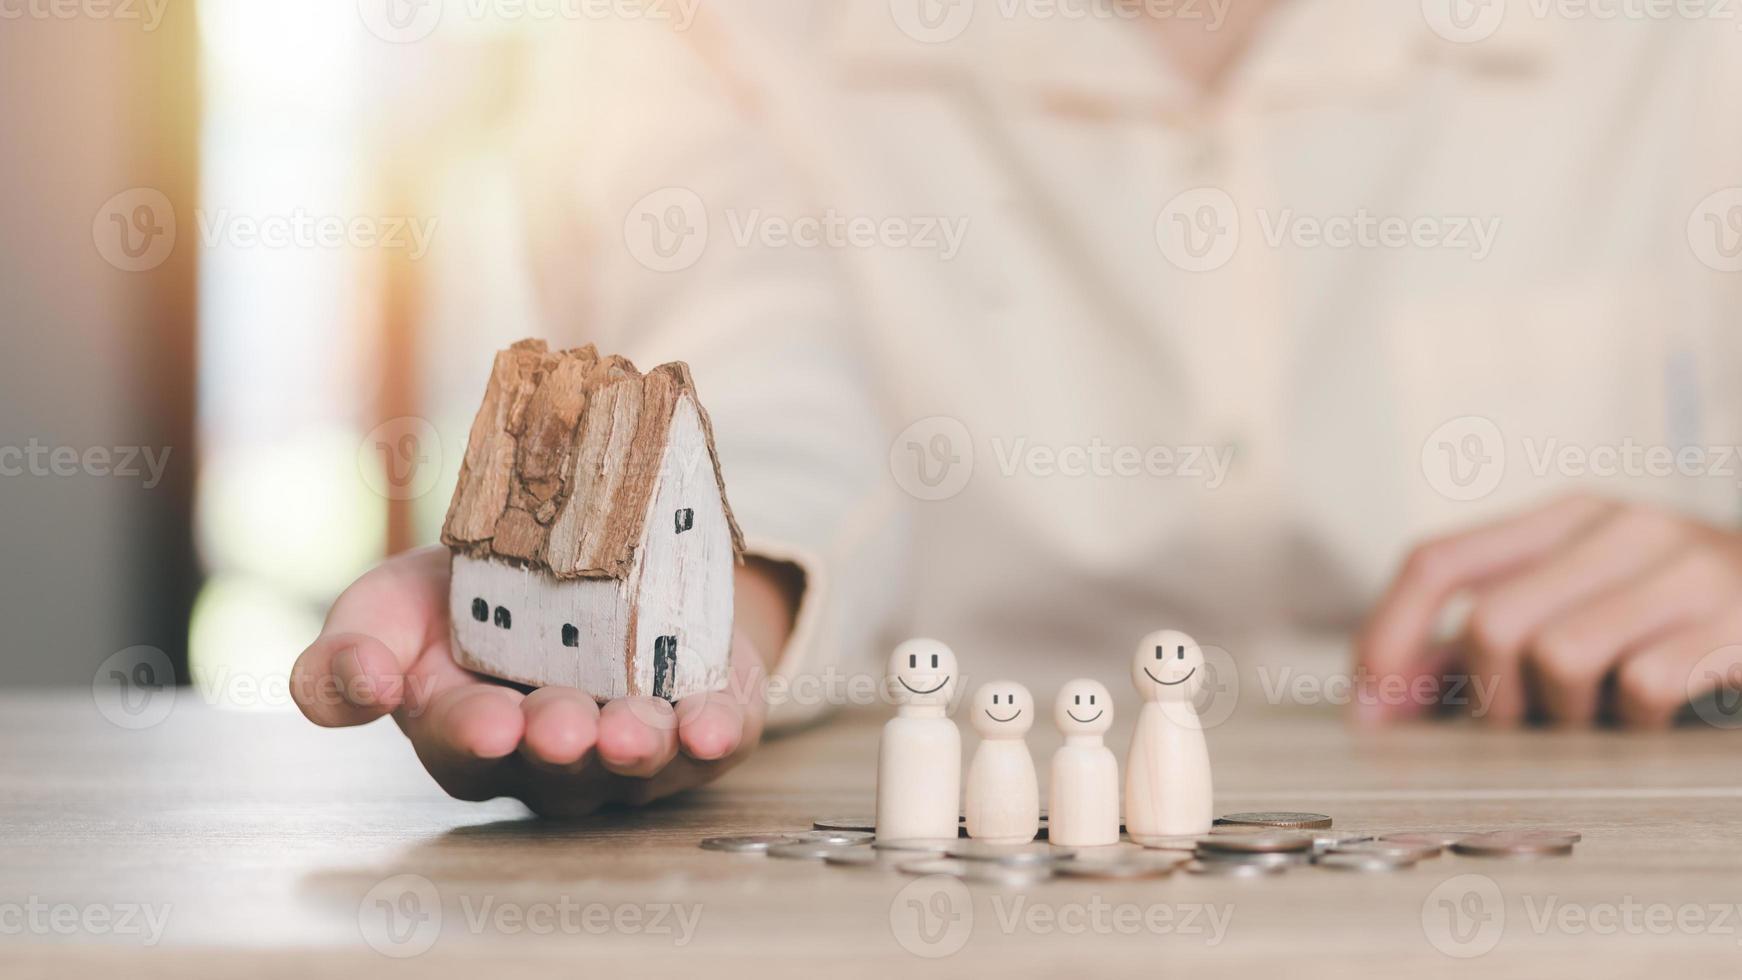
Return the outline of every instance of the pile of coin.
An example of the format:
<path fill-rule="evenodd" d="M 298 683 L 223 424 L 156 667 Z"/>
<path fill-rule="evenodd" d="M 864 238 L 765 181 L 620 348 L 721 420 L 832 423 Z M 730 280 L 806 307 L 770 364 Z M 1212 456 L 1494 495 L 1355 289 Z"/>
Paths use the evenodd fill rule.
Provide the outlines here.
<path fill-rule="evenodd" d="M 1219 826 L 1247 826 L 1284 829 L 1323 829 L 1331 827 L 1333 821 L 1330 816 L 1316 813 L 1277 811 L 1245 812 L 1229 814 L 1216 819 L 1215 824 Z"/>
<path fill-rule="evenodd" d="M 1575 831 L 1539 830 L 1508 830 L 1469 835 L 1449 845 L 1455 853 L 1474 856 L 1523 857 L 1570 855 L 1574 845 L 1582 841 L 1582 835 Z"/>
<path fill-rule="evenodd" d="M 1283 830 L 1238 834 L 1206 835 L 1194 845 L 1193 860 L 1185 869 L 1193 873 L 1224 875 L 1235 874 L 1252 875 L 1278 873 L 1290 867 L 1306 863 L 1311 860 L 1314 844 L 1312 838 L 1306 834 Z"/>
<path fill-rule="evenodd" d="M 1577 831 L 1531 829 L 1496 831 L 1413 831 L 1375 834 L 1333 830 L 1330 815 L 1301 812 L 1233 813 L 1218 819 L 1208 834 L 1148 839 L 1103 847 L 1069 848 L 1045 843 L 1044 813 L 1041 833 L 1034 842 L 1010 845 L 993 844 L 964 837 L 917 840 L 881 840 L 874 837 L 874 821 L 868 818 L 823 818 L 814 821 L 812 830 L 708 838 L 700 843 L 706 849 L 767 855 L 773 858 L 820 861 L 831 866 L 925 874 L 946 874 L 968 881 L 1020 887 L 1055 877 L 1125 880 L 1161 877 L 1178 870 L 1206 876 L 1259 877 L 1307 867 L 1341 871 L 1387 872 L 1408 869 L 1447 850 L 1459 855 L 1518 858 L 1569 854 L 1582 837 Z"/>
<path fill-rule="evenodd" d="M 818 828 L 810 831 L 783 833 L 772 833 L 706 838 L 699 845 L 705 849 L 735 852 L 753 852 L 770 853 L 776 856 L 809 857 L 813 855 L 795 853 L 776 853 L 777 849 L 783 849 L 793 845 L 807 845 L 813 847 L 837 847 L 870 844 L 874 838 L 871 831 L 845 830 L 827 830 Z M 823 854 L 819 853 L 814 856 L 820 858 Z"/>

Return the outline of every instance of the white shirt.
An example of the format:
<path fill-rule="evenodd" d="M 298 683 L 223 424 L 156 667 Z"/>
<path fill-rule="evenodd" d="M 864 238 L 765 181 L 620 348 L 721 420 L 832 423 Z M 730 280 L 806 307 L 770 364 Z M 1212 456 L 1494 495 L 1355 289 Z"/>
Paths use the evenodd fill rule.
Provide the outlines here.
<path fill-rule="evenodd" d="M 1575 484 L 1675 505 L 1724 523 L 1735 521 L 1742 435 L 1742 70 L 1742 36 L 1735 21 L 1541 17 L 1518 1 L 1497 33 L 1473 43 L 1448 42 L 1429 26 L 1435 0 L 1291 0 L 1274 13 L 1216 101 L 1199 101 L 1171 73 L 1142 26 L 1114 16 L 1046 16 L 1041 5 L 982 0 L 958 35 L 947 6 L 916 22 L 917 1 L 709 3 L 683 31 L 654 19 L 587 23 L 547 38 L 513 150 L 546 336 L 628 353 L 640 364 L 688 360 L 716 428 L 731 502 L 755 550 L 799 561 L 810 579 L 783 674 L 878 672 L 889 643 L 922 632 L 954 644 L 969 677 L 1081 675 L 1156 627 L 1178 626 L 1246 661 L 1348 635 L 1414 539 L 1524 506 Z M 775 710 L 788 721 L 822 706 L 806 697 Z"/>

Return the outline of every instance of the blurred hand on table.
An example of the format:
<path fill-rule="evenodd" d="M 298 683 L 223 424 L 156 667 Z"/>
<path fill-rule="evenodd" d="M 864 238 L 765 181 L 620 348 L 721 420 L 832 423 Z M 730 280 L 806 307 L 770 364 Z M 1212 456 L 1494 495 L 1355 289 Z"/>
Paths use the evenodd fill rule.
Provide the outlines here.
<path fill-rule="evenodd" d="M 1378 691 L 1425 690 L 1449 701 L 1452 691 L 1441 679 L 1454 678 L 1471 713 L 1502 726 L 1540 717 L 1561 725 L 1587 725 L 1606 718 L 1634 727 L 1668 726 L 1687 701 L 1742 667 L 1742 533 L 1697 522 L 1663 509 L 1589 496 L 1570 496 L 1533 511 L 1423 543 L 1413 550 L 1365 626 L 1356 646 L 1357 669 L 1367 693 L 1355 703 L 1361 720 L 1380 721 L 1416 714 L 1435 698 L 1387 697 Z M 1433 636 L 1443 609 L 1462 594 L 1471 601 L 1467 623 L 1451 643 Z"/>

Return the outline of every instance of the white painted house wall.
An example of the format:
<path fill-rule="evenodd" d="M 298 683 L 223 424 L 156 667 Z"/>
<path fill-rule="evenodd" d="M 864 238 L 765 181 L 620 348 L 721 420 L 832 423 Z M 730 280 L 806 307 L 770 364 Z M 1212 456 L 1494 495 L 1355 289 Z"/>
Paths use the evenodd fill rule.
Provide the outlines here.
<path fill-rule="evenodd" d="M 734 556 L 722 498 L 695 401 L 684 396 L 675 407 L 665 455 L 639 545 L 640 600 L 638 605 L 636 666 L 640 691 L 654 692 L 654 638 L 665 634 L 677 637 L 678 656 L 674 690 L 687 693 L 723 688 L 729 655 L 733 605 Z M 686 508 L 694 510 L 693 528 L 680 534 L 675 529 L 677 511 Z"/>
<path fill-rule="evenodd" d="M 561 685 L 579 688 L 603 700 L 629 695 L 631 672 L 639 694 L 654 694 L 656 637 L 676 636 L 677 660 L 671 689 L 676 698 L 725 686 L 732 620 L 734 560 L 731 535 L 697 406 L 686 396 L 675 406 L 665 453 L 638 544 L 634 567 L 626 578 L 561 581 L 541 570 L 457 554 L 453 557 L 450 596 L 456 661 L 470 669 L 533 686 Z M 692 529 L 677 533 L 675 515 L 684 507 L 695 511 Z M 563 646 L 563 626 L 576 626 L 579 647 Z M 632 657 L 624 656 L 632 615 L 637 646 Z M 482 622 L 473 616 L 473 601 L 482 597 L 487 608 Z M 497 608 L 507 610 L 509 627 L 497 626 Z"/>
<path fill-rule="evenodd" d="M 627 695 L 624 648 L 630 616 L 627 583 L 609 579 L 562 582 L 542 570 L 519 567 L 494 559 L 480 559 L 456 554 L 453 561 L 450 599 L 455 638 L 455 659 L 464 667 L 533 686 L 559 685 L 579 688 L 604 699 Z M 570 623 L 578 627 L 580 647 L 573 648 L 562 645 L 562 625 Z M 481 623 L 471 613 L 475 598 L 484 598 L 489 612 Z M 511 626 L 506 630 L 495 624 L 495 609 L 508 609 Z"/>

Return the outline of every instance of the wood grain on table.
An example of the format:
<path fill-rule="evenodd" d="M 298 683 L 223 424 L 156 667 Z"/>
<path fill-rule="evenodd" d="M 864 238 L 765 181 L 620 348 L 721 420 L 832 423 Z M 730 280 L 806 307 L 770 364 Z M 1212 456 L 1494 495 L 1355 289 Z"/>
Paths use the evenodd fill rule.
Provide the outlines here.
<path fill-rule="evenodd" d="M 806 828 L 813 817 L 871 813 L 879 711 L 854 709 L 815 729 L 771 742 L 714 787 L 657 806 L 569 823 L 540 822 L 508 799 L 478 805 L 445 798 L 388 721 L 351 731 L 320 731 L 295 714 L 218 711 L 185 690 L 166 721 L 134 732 L 105 721 L 88 693 L 9 693 L 0 699 L 0 975 L 11 977 L 464 977 L 640 975 L 722 977 L 783 975 L 1192 976 L 1466 976 L 1733 975 L 1742 964 L 1742 736 L 1701 726 L 1662 733 L 1490 731 L 1465 723 L 1425 723 L 1372 734 L 1348 727 L 1332 711 L 1242 710 L 1210 733 L 1218 812 L 1258 809 L 1320 810 L 1348 830 L 1574 828 L 1585 834 L 1573 857 L 1514 862 L 1446 855 L 1397 875 L 1301 870 L 1259 881 L 1176 876 L 1145 882 L 1052 881 L 1020 893 L 970 886 L 965 911 L 906 876 L 698 850 L 702 836 Z M 129 907 L 165 916 L 157 945 L 113 925 L 87 929 L 65 916 L 118 916 Z M 427 950 L 400 959 L 380 953 L 385 899 L 411 915 L 389 951 Z M 944 917 L 917 943 L 891 922 L 925 902 Z M 1042 779 L 1057 736 L 1039 725 L 1031 741 Z M 1123 760 L 1132 710 L 1107 740 Z M 960 951 L 937 959 L 920 956 L 960 941 Z"/>

